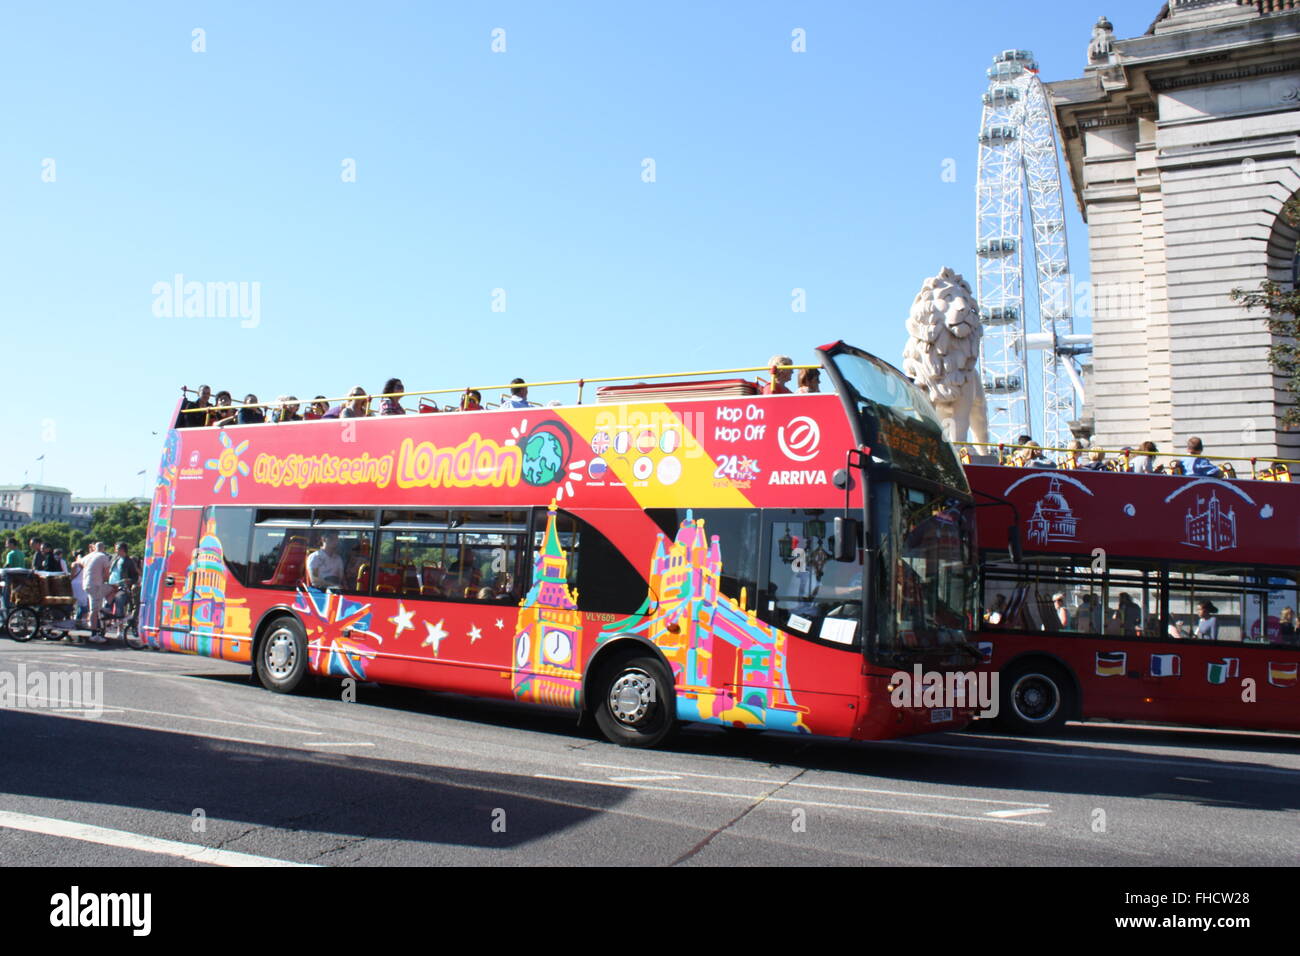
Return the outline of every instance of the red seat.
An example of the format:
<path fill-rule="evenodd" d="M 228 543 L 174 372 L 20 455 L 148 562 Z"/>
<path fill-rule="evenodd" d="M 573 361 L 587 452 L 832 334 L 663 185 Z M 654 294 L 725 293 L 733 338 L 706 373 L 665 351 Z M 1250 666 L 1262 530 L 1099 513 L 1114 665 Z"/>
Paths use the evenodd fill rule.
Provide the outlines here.
<path fill-rule="evenodd" d="M 284 546 L 274 574 L 260 583 L 265 585 L 287 587 L 296 586 L 303 580 L 307 555 L 306 541 L 301 536 L 293 536 Z"/>

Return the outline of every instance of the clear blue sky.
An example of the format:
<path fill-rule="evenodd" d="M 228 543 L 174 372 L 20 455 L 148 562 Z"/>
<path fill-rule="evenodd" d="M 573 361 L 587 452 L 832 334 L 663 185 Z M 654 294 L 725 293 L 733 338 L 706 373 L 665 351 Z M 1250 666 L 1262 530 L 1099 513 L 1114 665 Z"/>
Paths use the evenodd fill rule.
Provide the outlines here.
<path fill-rule="evenodd" d="M 992 54 L 1012 46 L 1034 50 L 1046 81 L 1081 75 L 1092 23 L 1105 11 L 1122 38 L 1143 33 L 1161 5 L 1155 0 L 958 2 L 397 3 L 9 3 L 0 14 L 0 76 L 8 91 L 0 156 L 0 310 L 7 375 L 0 411 L 0 484 L 43 478 L 83 496 L 139 494 L 156 469 L 162 432 L 180 384 L 205 383 L 270 400 L 280 393 L 341 395 L 355 383 L 377 391 L 391 374 L 414 388 L 761 364 L 776 350 L 806 361 L 813 345 L 844 337 L 899 364 L 908 307 L 922 279 L 948 264 L 974 281 L 974 197 L 981 96 Z M 239 319 L 156 317 L 154 287 L 180 273 L 188 280 L 260 283 L 260 325 L 242 329 Z M 1086 277 L 1086 234 L 1068 195 L 1075 274 Z M 806 30 L 807 53 L 791 53 L 792 29 Z M 807 313 L 791 312 L 793 288 L 806 289 Z M 492 29 L 505 29 L 506 53 L 492 53 Z M 506 289 L 506 312 L 490 311 L 495 288 Z M 206 53 L 191 52 L 193 29 L 205 30 Z M 645 157 L 656 161 L 656 182 L 641 181 Z M 356 160 L 356 182 L 342 182 L 343 160 Z M 941 179 L 945 159 L 956 160 L 956 182 Z M 42 182 L 43 160 L 54 159 L 54 182 Z"/>

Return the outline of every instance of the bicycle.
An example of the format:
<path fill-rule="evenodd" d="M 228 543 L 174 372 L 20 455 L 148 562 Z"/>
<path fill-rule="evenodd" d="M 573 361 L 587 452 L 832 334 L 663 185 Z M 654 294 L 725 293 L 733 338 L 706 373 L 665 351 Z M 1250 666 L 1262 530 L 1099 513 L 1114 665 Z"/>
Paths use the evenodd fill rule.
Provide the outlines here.
<path fill-rule="evenodd" d="M 120 639 L 125 647 L 132 649 L 142 649 L 145 644 L 139 633 L 137 620 L 139 607 L 139 585 L 112 585 L 99 615 L 99 625 L 97 629 L 92 630 L 92 642 L 96 635 L 106 641 Z M 117 596 L 125 587 L 127 599 L 121 614 L 117 610 Z"/>

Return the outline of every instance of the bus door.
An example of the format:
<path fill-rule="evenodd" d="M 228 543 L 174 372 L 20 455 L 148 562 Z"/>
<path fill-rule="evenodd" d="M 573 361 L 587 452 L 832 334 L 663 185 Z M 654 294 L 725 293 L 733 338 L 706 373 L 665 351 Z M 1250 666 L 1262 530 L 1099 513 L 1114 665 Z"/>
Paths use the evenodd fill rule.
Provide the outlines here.
<path fill-rule="evenodd" d="M 177 507 L 171 511 L 171 539 L 161 577 L 159 591 L 155 598 L 158 609 L 158 627 L 164 644 L 178 649 L 188 647 L 187 637 L 192 625 L 193 590 L 189 585 L 189 572 L 201 535 L 201 518 L 204 511 L 200 508 Z"/>
<path fill-rule="evenodd" d="M 760 589 L 758 616 L 780 631 L 769 670 L 742 662 L 739 700 L 761 699 L 769 684 L 775 684 L 767 695 L 776 707 L 793 710 L 803 726 L 815 733 L 833 736 L 851 736 L 862 694 L 862 632 L 864 567 L 860 560 L 839 563 L 832 556 L 833 510 L 801 509 L 788 511 L 765 510 L 760 578 L 766 585 Z"/>

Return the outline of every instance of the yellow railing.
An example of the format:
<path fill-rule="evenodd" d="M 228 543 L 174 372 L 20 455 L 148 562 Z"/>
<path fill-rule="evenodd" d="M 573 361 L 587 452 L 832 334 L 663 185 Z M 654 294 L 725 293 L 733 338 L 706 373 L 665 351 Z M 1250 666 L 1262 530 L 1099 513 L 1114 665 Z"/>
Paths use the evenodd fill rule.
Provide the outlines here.
<path fill-rule="evenodd" d="M 287 406 L 302 407 L 324 402 L 330 404 L 363 400 L 368 404 L 375 399 L 414 397 L 456 394 L 464 396 L 471 392 L 481 393 L 520 388 L 539 388 L 577 385 L 577 404 L 582 405 L 583 390 L 586 385 L 626 382 L 643 383 L 651 380 L 678 379 L 760 372 L 766 372 L 772 375 L 781 370 L 821 369 L 819 365 L 783 365 L 709 370 L 700 371 L 529 382 L 399 392 L 302 399 L 290 402 L 279 401 L 214 405 L 185 410 L 182 414 L 204 414 L 221 411 L 235 411 L 246 408 L 271 409 Z M 182 385 L 182 394 L 197 396 L 199 391 Z M 448 411 L 455 408 L 447 406 Z"/>
<path fill-rule="evenodd" d="M 1198 456 L 1158 451 L 1154 452 L 1132 449 L 1109 450 L 1092 447 L 1081 449 L 1050 447 L 1009 443 L 963 442 L 954 443 L 959 449 L 976 448 L 995 449 L 999 465 L 1018 467 L 1024 466 L 1030 457 L 1018 453 L 1035 451 L 1077 455 L 1077 464 L 1058 462 L 1056 466 L 1068 470 L 1075 468 L 1087 470 L 1087 463 L 1093 455 L 1100 452 L 1105 462 L 1113 467 L 1104 470 L 1129 472 L 1133 461 L 1140 456 L 1178 460 L 1189 457 L 1202 457 L 1213 461 L 1231 477 L 1237 477 L 1235 468 L 1230 462 L 1250 462 L 1252 479 L 1291 481 L 1290 465 L 1300 467 L 1300 460 L 1257 456 L 1212 455 L 1202 454 Z M 970 454 L 962 454 L 962 461 L 970 463 Z M 1261 462 L 1270 466 L 1260 470 Z"/>

